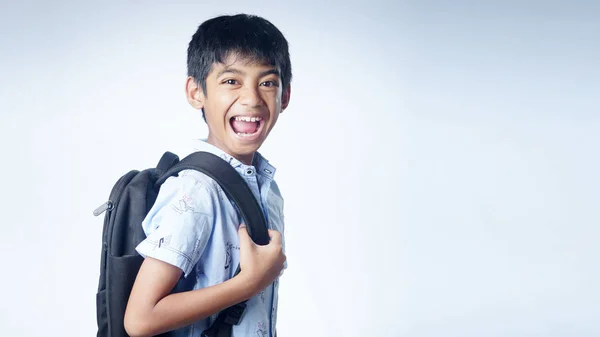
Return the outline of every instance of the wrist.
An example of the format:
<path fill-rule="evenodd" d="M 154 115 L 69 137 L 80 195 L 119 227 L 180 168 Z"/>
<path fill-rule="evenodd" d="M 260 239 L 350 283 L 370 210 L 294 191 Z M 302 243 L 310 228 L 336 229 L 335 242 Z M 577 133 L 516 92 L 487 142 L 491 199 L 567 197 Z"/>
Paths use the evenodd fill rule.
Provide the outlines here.
<path fill-rule="evenodd" d="M 250 273 L 243 271 L 245 270 L 240 270 L 240 273 L 233 278 L 239 282 L 240 286 L 244 291 L 244 296 L 247 296 L 246 300 L 252 297 L 261 291 L 260 287 L 260 283 Z"/>

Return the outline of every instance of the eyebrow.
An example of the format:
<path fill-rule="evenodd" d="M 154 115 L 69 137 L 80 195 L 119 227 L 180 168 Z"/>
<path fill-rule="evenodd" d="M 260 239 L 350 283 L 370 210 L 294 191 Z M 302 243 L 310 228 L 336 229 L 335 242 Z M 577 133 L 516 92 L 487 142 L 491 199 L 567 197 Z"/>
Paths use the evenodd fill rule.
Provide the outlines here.
<path fill-rule="evenodd" d="M 231 67 L 227 67 L 222 70 L 218 72 L 217 77 L 219 77 L 227 73 L 242 75 L 246 74 L 242 71 L 238 69 Z M 279 70 L 275 68 L 271 68 L 260 73 L 258 77 L 263 77 L 271 74 L 275 75 L 279 77 L 281 76 Z"/>

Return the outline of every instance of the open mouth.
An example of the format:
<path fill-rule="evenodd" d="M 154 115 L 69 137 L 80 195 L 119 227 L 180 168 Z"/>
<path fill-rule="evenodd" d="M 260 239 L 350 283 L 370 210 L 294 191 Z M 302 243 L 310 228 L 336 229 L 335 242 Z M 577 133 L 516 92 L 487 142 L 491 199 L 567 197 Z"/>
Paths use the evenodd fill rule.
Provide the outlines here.
<path fill-rule="evenodd" d="M 230 123 L 231 127 L 235 134 L 241 137 L 251 137 L 257 135 L 260 130 L 263 123 L 262 118 L 260 117 L 236 116 L 230 119 Z"/>

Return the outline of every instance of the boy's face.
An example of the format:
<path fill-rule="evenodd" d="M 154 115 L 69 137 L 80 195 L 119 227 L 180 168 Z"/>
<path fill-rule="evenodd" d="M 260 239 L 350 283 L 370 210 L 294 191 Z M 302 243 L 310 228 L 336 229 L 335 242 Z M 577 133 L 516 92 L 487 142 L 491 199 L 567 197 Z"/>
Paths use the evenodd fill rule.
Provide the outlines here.
<path fill-rule="evenodd" d="M 208 142 L 218 147 L 246 164 L 251 164 L 253 156 L 265 140 L 275 124 L 280 113 L 287 107 L 290 97 L 290 87 L 283 93 L 279 69 L 272 66 L 249 62 L 234 55 L 227 59 L 224 64 L 214 64 L 206 80 L 206 96 L 193 79 L 188 78 L 186 88 L 188 100 L 192 106 L 198 109 L 204 108 L 205 116 L 209 129 Z"/>

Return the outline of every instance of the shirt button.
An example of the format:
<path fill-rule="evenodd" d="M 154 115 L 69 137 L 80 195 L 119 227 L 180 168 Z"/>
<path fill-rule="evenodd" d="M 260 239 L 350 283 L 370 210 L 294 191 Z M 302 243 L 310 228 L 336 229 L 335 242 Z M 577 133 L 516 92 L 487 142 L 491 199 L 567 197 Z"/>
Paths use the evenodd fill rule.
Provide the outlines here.
<path fill-rule="evenodd" d="M 252 175 L 253 174 L 253 170 L 251 169 L 249 169 L 245 172 L 249 175 Z"/>

